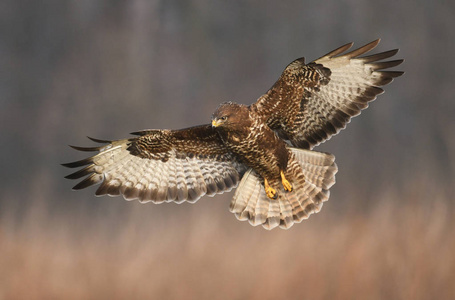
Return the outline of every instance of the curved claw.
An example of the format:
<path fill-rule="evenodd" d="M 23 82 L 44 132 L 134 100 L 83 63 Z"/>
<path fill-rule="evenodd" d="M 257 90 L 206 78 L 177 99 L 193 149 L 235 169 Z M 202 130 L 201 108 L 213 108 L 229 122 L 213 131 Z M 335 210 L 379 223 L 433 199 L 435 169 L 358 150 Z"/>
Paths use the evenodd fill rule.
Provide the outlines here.
<path fill-rule="evenodd" d="M 289 192 L 290 192 L 294 189 L 293 188 L 290 182 L 286 179 L 284 174 L 282 170 L 281 169 L 280 173 L 282 181 L 282 184 L 285 190 Z"/>
<path fill-rule="evenodd" d="M 267 195 L 270 199 L 276 199 L 277 197 L 277 193 L 275 189 L 270 186 L 267 180 L 267 179 L 264 178 L 264 183 L 265 191 Z"/>

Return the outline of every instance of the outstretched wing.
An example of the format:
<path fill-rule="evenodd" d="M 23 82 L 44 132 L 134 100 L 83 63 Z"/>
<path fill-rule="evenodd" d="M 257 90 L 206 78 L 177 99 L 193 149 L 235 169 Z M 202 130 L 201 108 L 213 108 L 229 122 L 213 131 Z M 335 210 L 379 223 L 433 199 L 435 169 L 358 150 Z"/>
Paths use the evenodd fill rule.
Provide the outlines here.
<path fill-rule="evenodd" d="M 347 44 L 308 64 L 304 64 L 304 58 L 297 59 L 288 65 L 278 80 L 267 93 L 259 98 L 257 102 L 252 105 L 252 109 L 263 115 L 266 122 L 282 138 L 288 140 L 296 147 L 310 149 L 334 136 L 349 123 L 351 118 L 359 114 L 364 109 L 368 107 L 368 103 L 384 91 L 378 87 L 388 84 L 396 77 L 401 76 L 403 72 L 382 70 L 399 65 L 403 60 L 397 60 L 382 62 L 378 61 L 394 56 L 398 49 L 388 51 L 368 56 L 359 57 L 376 47 L 380 40 L 376 40 L 356 50 L 343 54 L 341 54 L 352 47 L 353 43 Z"/>
<path fill-rule="evenodd" d="M 103 146 L 88 148 L 70 146 L 77 150 L 86 151 L 100 151 L 96 155 L 82 160 L 63 165 L 70 168 L 85 167 L 78 171 L 67 176 L 68 179 L 77 179 L 88 176 L 72 188 L 76 190 L 85 188 L 95 184 L 101 183 L 95 194 L 115 196 L 122 194 L 126 200 L 138 199 L 142 202 L 152 201 L 157 203 L 174 201 L 179 203 L 185 201 L 194 202 L 204 195 L 213 195 L 217 193 L 222 193 L 236 187 L 246 169 L 225 147 L 210 125 L 204 125 L 180 130 L 151 130 L 133 133 L 140 136 L 128 139 L 113 141 L 104 141 L 93 139 L 93 141 L 108 144 Z"/>

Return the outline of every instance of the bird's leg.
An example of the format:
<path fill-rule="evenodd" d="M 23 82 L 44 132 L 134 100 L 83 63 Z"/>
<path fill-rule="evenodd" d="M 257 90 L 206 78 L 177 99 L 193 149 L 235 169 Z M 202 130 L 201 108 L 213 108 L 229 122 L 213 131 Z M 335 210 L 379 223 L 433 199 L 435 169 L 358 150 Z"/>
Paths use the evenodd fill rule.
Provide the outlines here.
<path fill-rule="evenodd" d="M 270 199 L 275 199 L 277 198 L 277 194 L 276 190 L 271 187 L 268 182 L 266 178 L 264 178 L 264 183 L 265 191 L 267 195 Z"/>
<path fill-rule="evenodd" d="M 285 190 L 289 192 L 291 192 L 293 188 L 289 181 L 286 179 L 284 174 L 282 170 L 281 169 L 280 173 L 282 181 L 282 184 Z"/>

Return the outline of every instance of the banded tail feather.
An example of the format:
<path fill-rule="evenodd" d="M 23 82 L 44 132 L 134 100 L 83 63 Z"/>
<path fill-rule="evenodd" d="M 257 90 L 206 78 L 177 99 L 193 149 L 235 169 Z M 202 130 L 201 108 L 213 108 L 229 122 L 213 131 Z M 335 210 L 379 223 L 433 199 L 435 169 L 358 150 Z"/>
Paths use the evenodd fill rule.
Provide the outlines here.
<path fill-rule="evenodd" d="M 273 187 L 277 190 L 278 195 L 277 199 L 270 199 L 265 193 L 262 179 L 254 170 L 250 169 L 246 172 L 236 191 L 230 205 L 230 211 L 234 213 L 238 219 L 243 221 L 248 220 L 249 223 L 254 226 L 262 225 L 266 229 L 270 230 L 278 226 L 285 229 L 289 228 L 294 224 L 308 218 L 311 214 L 319 212 L 323 203 L 328 200 L 330 194 L 329 189 L 335 182 L 335 175 L 338 169 L 335 163 L 335 157 L 330 154 L 295 148 L 290 148 L 291 152 L 288 168 L 285 174 L 287 179 L 290 180 L 294 190 L 290 192 L 285 191 L 280 182 L 275 182 Z"/>

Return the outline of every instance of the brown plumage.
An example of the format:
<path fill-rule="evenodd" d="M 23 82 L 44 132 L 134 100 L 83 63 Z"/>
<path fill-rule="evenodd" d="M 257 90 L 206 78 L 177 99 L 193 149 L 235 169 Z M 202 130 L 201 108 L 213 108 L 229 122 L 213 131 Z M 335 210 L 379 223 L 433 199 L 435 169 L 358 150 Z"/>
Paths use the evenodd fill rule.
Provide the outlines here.
<path fill-rule="evenodd" d="M 75 186 L 76 190 L 100 183 L 95 195 L 123 195 L 126 200 L 137 199 L 142 202 L 194 202 L 204 195 L 212 195 L 238 188 L 231 202 L 230 210 L 241 220 L 247 220 L 253 225 L 261 225 L 268 230 L 277 227 L 288 228 L 320 210 L 324 201 L 329 199 L 329 189 L 335 182 L 336 165 L 334 155 L 312 151 L 313 147 L 325 141 L 345 127 L 347 123 L 383 91 L 379 86 L 387 84 L 404 72 L 383 70 L 399 65 L 403 60 L 379 62 L 396 54 L 398 49 L 368 56 L 358 57 L 377 47 L 377 40 L 349 53 L 342 54 L 351 47 L 352 43 L 343 46 L 308 64 L 301 57 L 288 65 L 271 89 L 250 106 L 228 102 L 220 105 L 212 116 L 212 123 L 180 130 L 147 130 L 134 133 L 137 137 L 114 141 L 92 140 L 106 145 L 88 148 L 72 147 L 82 151 L 100 151 L 96 155 L 80 161 L 63 165 L 71 168 L 84 167 L 65 178 L 74 179 L 85 178 Z"/>

